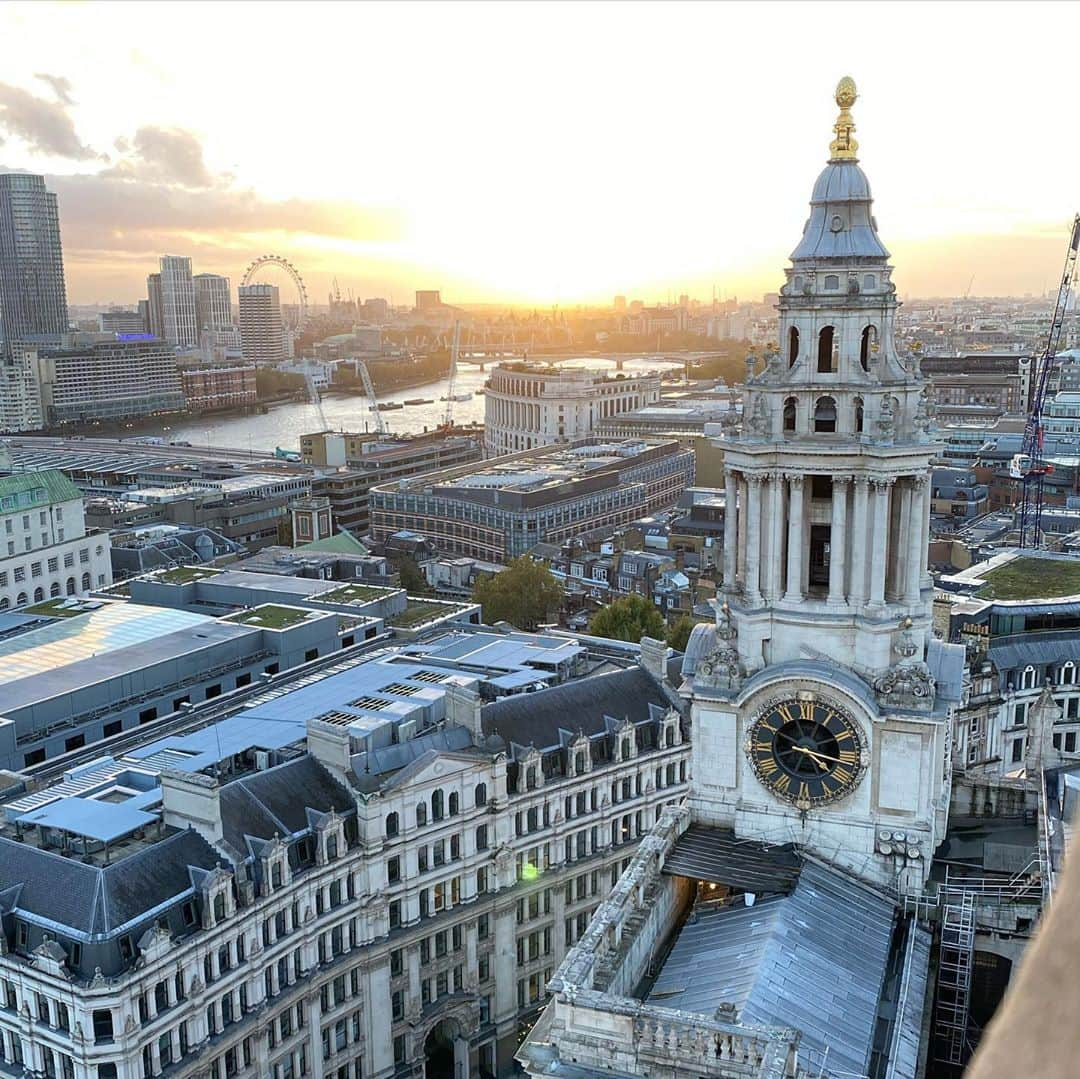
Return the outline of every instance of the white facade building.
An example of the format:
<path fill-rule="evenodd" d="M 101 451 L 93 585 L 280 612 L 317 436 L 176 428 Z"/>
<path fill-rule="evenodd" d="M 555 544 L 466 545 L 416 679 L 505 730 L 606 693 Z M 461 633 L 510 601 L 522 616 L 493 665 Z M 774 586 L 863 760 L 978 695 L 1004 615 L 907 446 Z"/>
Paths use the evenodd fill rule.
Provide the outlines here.
<path fill-rule="evenodd" d="M 160 271 L 162 330 L 164 339 L 173 345 L 183 348 L 192 348 L 198 344 L 198 323 L 196 313 L 195 290 L 191 269 L 191 258 L 183 256 L 164 255 L 159 259 Z"/>
<path fill-rule="evenodd" d="M 86 533 L 82 495 L 72 482 L 58 470 L 36 473 L 16 473 L 0 479 L 0 610 L 11 610 L 54 599 L 80 595 L 112 583 L 110 540 L 106 533 Z"/>
<path fill-rule="evenodd" d="M 239 324 L 243 357 L 257 363 L 282 363 L 289 355 L 281 309 L 278 286 L 266 284 L 252 284 L 239 287 Z"/>
<path fill-rule="evenodd" d="M 46 788 L 5 807 L 7 818 L 32 812 L 17 842 L 9 825 L 0 830 L 0 884 L 10 893 L 0 953 L 0 1061 L 44 1075 L 122 1079 L 157 1076 L 368 1079 L 509 1075 L 521 1032 L 534 1018 L 554 969 L 634 852 L 638 838 L 686 791 L 687 750 L 678 698 L 664 683 L 666 649 L 659 645 L 637 667 L 571 679 L 546 689 L 484 703 L 471 687 L 494 688 L 510 671 L 482 671 L 482 651 L 536 653 L 541 664 L 579 665 L 584 649 L 563 639 L 479 633 L 449 644 L 469 651 L 468 669 L 448 658 L 385 656 L 296 689 L 270 740 L 282 744 L 281 725 L 307 713 L 306 740 L 278 754 L 259 749 L 246 714 L 170 743 L 181 770 L 165 770 L 157 742 L 121 762 L 100 758 L 73 777 L 81 794 Z M 367 706 L 353 697 L 366 677 L 384 688 L 382 706 L 415 717 L 391 730 L 354 713 Z M 75 860 L 52 853 L 66 836 L 89 850 Z M 312 706 L 336 692 L 353 715 Z M 159 796 L 92 800 L 113 788 Z M 521 666 L 518 676 L 545 679 L 555 670 Z M 436 722 L 417 730 L 424 713 Z"/>
<path fill-rule="evenodd" d="M 16 432 L 38 430 L 44 426 L 44 418 L 37 351 L 33 349 L 15 346 L 7 350 L 7 355 L 0 353 L 0 432 Z"/>
<path fill-rule="evenodd" d="M 655 403 L 661 398 L 659 375 L 611 376 L 603 372 L 569 369 L 526 363 L 497 365 L 485 385 L 485 441 L 489 454 L 506 454 L 587 436 L 602 419 Z"/>

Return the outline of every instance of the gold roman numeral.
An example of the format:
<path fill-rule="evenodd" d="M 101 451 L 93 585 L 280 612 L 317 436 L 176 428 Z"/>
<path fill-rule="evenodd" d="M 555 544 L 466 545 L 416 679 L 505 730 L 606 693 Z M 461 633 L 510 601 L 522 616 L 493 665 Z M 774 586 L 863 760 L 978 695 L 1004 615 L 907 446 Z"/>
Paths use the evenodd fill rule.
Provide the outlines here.
<path fill-rule="evenodd" d="M 857 751 L 843 749 L 838 752 L 838 758 L 844 765 L 856 765 L 859 760 L 859 755 Z"/>
<path fill-rule="evenodd" d="M 805 701 L 798 701 L 801 721 L 813 721 L 814 717 L 814 706 L 813 702 Z"/>

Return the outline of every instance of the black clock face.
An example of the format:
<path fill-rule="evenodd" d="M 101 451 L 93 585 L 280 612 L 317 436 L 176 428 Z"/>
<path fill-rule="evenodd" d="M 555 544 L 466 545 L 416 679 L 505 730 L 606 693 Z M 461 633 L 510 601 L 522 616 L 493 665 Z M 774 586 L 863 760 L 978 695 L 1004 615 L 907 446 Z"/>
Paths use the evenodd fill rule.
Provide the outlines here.
<path fill-rule="evenodd" d="M 862 739 L 856 723 L 839 709 L 825 702 L 809 700 L 784 700 L 768 705 L 750 727 L 747 751 L 758 778 L 771 792 L 804 808 L 826 804 L 851 792 L 860 781 L 864 768 Z"/>

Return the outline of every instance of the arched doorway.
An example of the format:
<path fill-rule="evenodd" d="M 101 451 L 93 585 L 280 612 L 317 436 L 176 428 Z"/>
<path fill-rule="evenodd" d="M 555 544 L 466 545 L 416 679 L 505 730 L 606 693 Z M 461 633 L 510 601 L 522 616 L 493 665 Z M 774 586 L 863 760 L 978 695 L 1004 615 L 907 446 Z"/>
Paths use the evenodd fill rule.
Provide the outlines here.
<path fill-rule="evenodd" d="M 446 1018 L 437 1023 L 429 1033 L 424 1045 L 425 1059 L 425 1079 L 469 1079 L 470 1073 L 468 1039 L 464 1036 L 461 1025 L 456 1019 Z"/>

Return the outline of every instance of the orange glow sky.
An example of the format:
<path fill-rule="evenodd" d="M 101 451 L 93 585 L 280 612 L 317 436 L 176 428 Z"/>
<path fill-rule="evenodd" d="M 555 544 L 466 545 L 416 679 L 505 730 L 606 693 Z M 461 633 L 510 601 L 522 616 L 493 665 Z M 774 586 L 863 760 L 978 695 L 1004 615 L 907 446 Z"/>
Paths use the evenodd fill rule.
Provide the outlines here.
<path fill-rule="evenodd" d="M 405 303 L 415 288 L 440 288 L 448 302 L 607 303 L 616 292 L 655 301 L 685 291 L 706 300 L 713 290 L 750 299 L 779 286 L 782 268 L 801 231 L 814 178 L 828 156 L 836 79 L 849 72 L 860 86 L 855 112 L 861 161 L 873 184 L 879 228 L 894 257 L 902 295 L 961 294 L 1033 294 L 1055 286 L 1068 223 L 1078 206 L 1074 81 L 1067 43 L 1076 40 L 1080 17 L 1076 4 L 781 4 L 520 3 L 362 5 L 332 4 L 6 4 L 0 7 L 5 59 L 0 79 L 0 166 L 46 173 L 60 197 L 70 300 L 75 303 L 138 299 L 160 252 L 191 254 L 198 270 L 228 273 L 236 284 L 251 256 L 272 251 L 292 258 L 321 302 L 335 272 L 344 288 Z"/>

